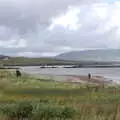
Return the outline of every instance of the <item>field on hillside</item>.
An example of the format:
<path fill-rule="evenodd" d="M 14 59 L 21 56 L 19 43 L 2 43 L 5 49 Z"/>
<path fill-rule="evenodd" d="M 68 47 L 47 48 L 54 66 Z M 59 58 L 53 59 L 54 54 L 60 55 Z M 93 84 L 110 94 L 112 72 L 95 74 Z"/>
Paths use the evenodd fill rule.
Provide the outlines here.
<path fill-rule="evenodd" d="M 53 65 L 57 64 L 60 65 L 68 64 L 72 64 L 76 63 L 73 61 L 69 61 L 61 60 L 53 58 L 34 58 L 20 57 L 11 57 L 13 58 L 9 58 L 8 60 L 0 60 L 0 64 L 9 65 L 23 65 L 21 66 L 28 65 L 26 66 L 33 65 L 37 65 L 44 64 L 42 65 L 46 64 Z"/>
<path fill-rule="evenodd" d="M 37 65 L 35 66 L 40 65 L 47 65 L 45 64 L 50 65 L 75 65 L 73 64 L 80 65 L 88 65 L 86 64 L 93 65 L 102 65 L 100 64 L 104 65 L 111 64 L 115 62 L 106 61 L 108 62 L 96 61 L 86 61 L 88 60 L 84 61 L 86 60 L 82 61 L 81 60 L 79 61 L 72 61 L 62 60 L 54 58 L 34 58 L 20 57 L 12 57 L 7 60 L 2 60 L 1 58 L 0 63 L 1 64 L 2 64 L 10 66 L 16 65 L 21 66 L 28 66 L 33 65 L 31 66 Z"/>
<path fill-rule="evenodd" d="M 1 70 L 0 73 L 0 120 L 120 120 L 120 88 L 119 86 L 113 87 L 115 86 L 105 86 L 104 88 L 101 86 L 77 84 L 70 83 L 56 82 L 52 80 L 45 80 L 27 75 L 28 74 L 24 74 L 21 78 L 17 79 L 14 72 L 10 72 Z"/>

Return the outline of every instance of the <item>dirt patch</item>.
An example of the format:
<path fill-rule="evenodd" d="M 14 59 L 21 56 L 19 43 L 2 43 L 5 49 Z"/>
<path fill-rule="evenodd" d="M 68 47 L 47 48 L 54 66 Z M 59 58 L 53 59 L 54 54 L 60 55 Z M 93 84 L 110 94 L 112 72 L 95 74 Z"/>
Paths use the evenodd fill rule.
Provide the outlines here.
<path fill-rule="evenodd" d="M 86 83 L 84 82 L 92 83 L 101 84 L 105 84 L 112 83 L 112 81 L 110 80 L 108 80 L 102 76 L 92 76 L 90 81 L 88 77 L 89 76 L 76 76 L 72 75 L 74 76 L 71 75 L 69 76 L 65 76 L 67 77 L 67 81 L 70 82 L 80 82 L 84 83 L 82 82 Z"/>

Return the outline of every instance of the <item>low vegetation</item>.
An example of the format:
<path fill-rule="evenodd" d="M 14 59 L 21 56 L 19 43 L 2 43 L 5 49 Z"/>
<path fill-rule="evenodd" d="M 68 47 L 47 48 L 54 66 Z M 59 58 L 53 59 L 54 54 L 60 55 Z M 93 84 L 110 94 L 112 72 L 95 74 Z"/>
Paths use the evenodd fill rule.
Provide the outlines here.
<path fill-rule="evenodd" d="M 17 79 L 14 72 L 10 72 L 1 70 L 0 73 L 0 120 L 120 120 L 120 86 L 105 86 L 104 88 L 100 87 L 98 87 L 97 91 L 94 89 L 92 89 L 96 87 L 96 85 L 86 85 L 74 83 L 70 83 L 56 82 L 52 80 L 45 80 L 27 75 L 28 74 L 25 74 L 20 78 Z"/>
<path fill-rule="evenodd" d="M 54 58 L 35 58 L 19 57 L 11 57 L 11 58 L 3 60 L 1 58 L 0 63 L 1 65 L 10 66 L 17 66 L 15 65 L 20 66 L 32 66 L 47 65 L 80 65 L 82 67 L 84 65 L 103 65 L 104 68 L 104 65 L 113 65 L 111 64 L 115 63 L 117 62 L 113 62 L 107 61 L 108 62 L 98 61 L 89 61 L 91 60 L 87 61 L 88 60 L 84 61 L 86 60 L 82 61 L 83 60 L 78 61 L 66 60 L 62 60 Z"/>
<path fill-rule="evenodd" d="M 70 65 L 76 63 L 75 61 L 71 61 L 61 60 L 54 58 L 34 58 L 20 57 L 12 57 L 7 60 L 0 60 L 0 64 L 3 64 L 8 66 L 12 65 L 13 67 L 13 65 L 24 66 L 28 66 L 33 65 L 31 66 L 36 65 L 36 66 L 39 65 L 46 65 L 44 64 L 53 65 L 65 65 L 63 64 L 68 65 L 66 64 Z"/>

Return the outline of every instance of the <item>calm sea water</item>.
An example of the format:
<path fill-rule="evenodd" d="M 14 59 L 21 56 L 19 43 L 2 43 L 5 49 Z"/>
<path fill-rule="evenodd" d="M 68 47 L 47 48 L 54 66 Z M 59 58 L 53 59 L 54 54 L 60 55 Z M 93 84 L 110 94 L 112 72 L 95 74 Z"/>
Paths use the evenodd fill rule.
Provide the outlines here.
<path fill-rule="evenodd" d="M 63 75 L 86 75 L 90 72 L 93 76 L 94 75 L 104 76 L 104 77 L 109 79 L 110 80 L 114 80 L 118 82 L 120 82 L 120 68 L 42 68 L 38 67 L 34 66 L 36 67 L 21 67 L 21 68 L 24 72 L 36 75 L 50 75 L 52 76 L 61 75 L 65 76 Z"/>

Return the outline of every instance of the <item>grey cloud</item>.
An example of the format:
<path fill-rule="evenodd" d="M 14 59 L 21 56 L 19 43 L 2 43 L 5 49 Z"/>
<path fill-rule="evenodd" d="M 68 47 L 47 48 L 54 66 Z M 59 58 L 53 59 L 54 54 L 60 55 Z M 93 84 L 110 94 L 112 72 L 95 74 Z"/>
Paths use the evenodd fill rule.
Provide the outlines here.
<path fill-rule="evenodd" d="M 64 52 L 68 50 L 66 49 L 65 51 L 64 47 L 69 48 L 69 47 L 73 49 L 90 48 L 94 48 L 98 47 L 102 48 L 107 47 L 107 42 L 109 42 L 108 40 L 104 43 L 101 43 L 106 39 L 108 39 L 107 37 L 111 32 L 112 31 L 108 31 L 101 34 L 97 33 L 96 30 L 98 28 L 102 25 L 106 24 L 106 21 L 101 21 L 98 19 L 94 18 L 91 13 L 92 11 L 90 6 L 85 7 L 84 5 L 82 6 L 81 11 L 78 17 L 80 18 L 78 22 L 82 23 L 82 28 L 81 28 L 76 31 L 71 31 L 67 29 L 67 30 L 61 26 L 60 25 L 56 25 L 54 29 L 51 31 L 46 30 L 51 23 L 51 18 L 52 18 L 66 11 L 69 5 L 75 5 L 79 6 L 81 4 L 85 3 L 89 3 L 92 1 L 90 0 L 83 0 L 51 0 L 21 0 L 6 0 L 2 1 L 0 0 L 0 40 L 5 40 L 22 38 L 26 40 L 28 44 L 29 45 L 25 48 L 6 48 L 0 47 L 0 51 L 5 53 L 6 54 L 10 53 L 15 55 L 15 54 L 23 52 L 37 52 L 41 53 L 46 52 L 51 52 L 55 53 Z M 115 34 L 115 31 L 113 31 L 113 34 Z M 110 40 L 114 38 L 112 37 L 113 38 L 109 38 Z"/>
<path fill-rule="evenodd" d="M 0 25 L 13 29 L 14 29 L 22 35 L 22 34 L 26 34 L 27 32 L 32 31 L 36 32 L 36 27 L 40 26 L 38 25 L 48 26 L 51 22 L 51 18 L 65 11 L 69 5 L 83 4 L 83 0 L 48 0 L 28 0 L 4 0 L 6 1 L 0 0 Z M 84 2 L 88 3 L 88 0 L 84 0 Z"/>

